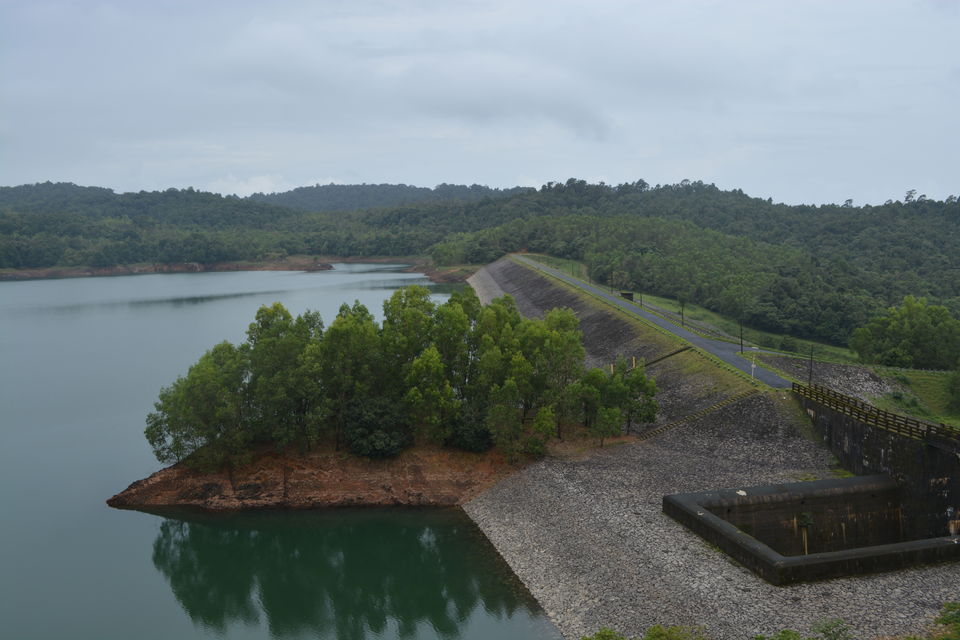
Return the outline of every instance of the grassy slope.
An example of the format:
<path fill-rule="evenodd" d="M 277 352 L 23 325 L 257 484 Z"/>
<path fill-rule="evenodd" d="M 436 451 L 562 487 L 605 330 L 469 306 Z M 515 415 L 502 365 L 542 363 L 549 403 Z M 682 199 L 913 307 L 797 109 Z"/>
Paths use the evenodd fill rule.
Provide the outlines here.
<path fill-rule="evenodd" d="M 907 391 L 890 393 L 876 400 L 876 404 L 879 408 L 889 411 L 909 415 L 923 420 L 960 426 L 960 413 L 950 408 L 947 384 L 951 372 L 939 371 L 905 370 L 877 367 L 873 369 L 880 375 L 893 380 L 905 387 Z"/>
<path fill-rule="evenodd" d="M 756 388 L 755 383 L 738 371 L 705 356 L 696 350 L 683 352 L 650 366 L 648 372 L 657 382 L 659 410 L 657 424 L 667 424 L 710 406 L 736 393 Z M 628 313 L 563 282 L 550 278 L 550 282 L 575 297 L 579 315 L 588 309 L 613 316 L 629 323 L 636 337 L 632 343 L 625 345 L 627 349 L 641 345 L 646 359 L 652 360 L 686 345 L 683 341 Z M 792 424 L 807 439 L 818 441 L 808 418 L 791 394 L 781 391 L 769 390 L 763 393 L 765 400 L 783 419 Z M 844 473 L 839 469 L 834 472 Z"/>
<path fill-rule="evenodd" d="M 732 338 L 739 339 L 740 327 L 738 321 L 721 315 L 689 302 L 684 308 L 684 319 L 692 324 L 721 332 Z M 816 359 L 841 363 L 857 363 L 855 354 L 847 348 L 801 339 L 794 339 L 796 346 L 792 351 L 783 350 L 784 353 L 792 353 L 798 355 L 809 355 L 812 345 Z M 578 262 L 540 254 L 527 254 L 530 258 L 558 269 L 601 287 L 607 287 L 590 279 L 585 265 Z M 769 349 L 780 350 L 785 336 L 743 326 L 744 342 Z M 643 304 L 672 317 L 680 315 L 680 304 L 674 299 L 657 296 L 644 292 L 634 291 L 637 300 L 642 295 Z"/>

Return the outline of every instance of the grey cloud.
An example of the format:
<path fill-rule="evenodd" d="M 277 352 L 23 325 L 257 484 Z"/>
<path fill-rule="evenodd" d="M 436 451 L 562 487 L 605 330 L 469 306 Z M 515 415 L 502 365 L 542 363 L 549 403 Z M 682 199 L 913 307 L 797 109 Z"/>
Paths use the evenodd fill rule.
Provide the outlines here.
<path fill-rule="evenodd" d="M 274 3 L 105 0 L 91 5 L 45 0 L 10 0 L 0 5 L 0 142 L 0 166 L 7 184 L 57 179 L 129 190 L 182 186 L 239 190 L 310 183 L 322 179 L 423 184 L 458 181 L 497 185 L 581 176 L 615 182 L 643 177 L 652 183 L 697 178 L 784 201 L 881 201 L 915 187 L 937 198 L 948 194 L 955 174 L 952 149 L 960 142 L 960 81 L 954 42 L 960 19 L 954 3 L 933 0 L 770 2 L 766 0 L 665 2 L 404 2 L 290 0 Z"/>

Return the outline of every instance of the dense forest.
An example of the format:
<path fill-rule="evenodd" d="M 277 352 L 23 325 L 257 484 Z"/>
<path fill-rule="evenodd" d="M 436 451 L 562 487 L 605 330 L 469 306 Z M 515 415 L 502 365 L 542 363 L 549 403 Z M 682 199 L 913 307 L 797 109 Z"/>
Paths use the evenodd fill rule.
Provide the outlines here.
<path fill-rule="evenodd" d="M 396 291 L 384 304 L 384 319 L 380 326 L 362 304 L 344 305 L 327 329 L 315 311 L 294 317 L 279 303 L 260 308 L 241 345 L 224 342 L 207 351 L 186 374 L 164 389 L 147 421 L 146 436 L 160 462 L 186 461 L 197 468 L 209 469 L 246 463 L 253 448 L 270 443 L 281 449 L 293 445 L 305 450 L 323 442 L 368 457 L 390 457 L 416 441 L 481 451 L 495 445 L 508 456 L 543 453 L 547 440 L 565 435 L 565 425 L 583 425 L 600 440 L 620 433 L 624 424 L 652 421 L 656 413 L 655 386 L 641 367 L 630 369 L 622 357 L 611 370 L 584 370 L 584 353 L 576 316 L 570 310 L 554 309 L 541 320 L 523 319 L 508 296 L 483 307 L 470 288 L 456 292 L 441 306 L 431 302 L 427 288 L 414 286 Z"/>
<path fill-rule="evenodd" d="M 517 187 L 506 189 L 496 189 L 479 185 L 453 185 L 444 183 L 432 188 L 419 187 L 402 184 L 370 184 L 352 185 L 332 184 L 301 187 L 285 192 L 265 194 L 256 192 L 247 199 L 294 208 L 303 211 L 347 211 L 398 206 L 421 203 L 454 202 L 473 202 L 489 198 L 506 197 L 532 190 L 528 188 Z"/>
<path fill-rule="evenodd" d="M 296 254 L 356 256 L 430 254 L 437 263 L 486 263 L 509 251 L 530 250 L 586 262 L 593 278 L 608 284 L 691 301 L 760 329 L 846 345 L 854 330 L 909 295 L 922 297 L 956 315 L 960 310 L 960 205 L 954 196 L 938 202 L 912 192 L 880 205 L 784 205 L 698 182 L 651 186 L 642 180 L 614 186 L 573 179 L 532 190 L 508 190 L 483 196 L 350 211 L 307 211 L 261 201 L 186 190 L 116 194 L 110 190 L 53 183 L 0 188 L 0 269 L 69 265 L 105 266 L 139 262 L 215 262 L 235 260 L 260 260 Z M 459 194 L 484 190 L 443 184 L 432 192 Z M 356 194 L 368 189 L 371 202 L 382 185 L 360 185 Z"/>

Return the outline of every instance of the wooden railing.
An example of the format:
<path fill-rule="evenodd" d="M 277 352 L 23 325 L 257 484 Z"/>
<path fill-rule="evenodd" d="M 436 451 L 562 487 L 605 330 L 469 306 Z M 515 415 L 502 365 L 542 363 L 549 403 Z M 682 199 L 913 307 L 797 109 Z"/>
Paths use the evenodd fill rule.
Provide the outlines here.
<path fill-rule="evenodd" d="M 960 445 L 960 429 L 943 424 L 930 423 L 879 409 L 857 398 L 845 395 L 819 385 L 804 385 L 793 382 L 792 391 L 802 397 L 812 400 L 837 412 L 851 417 L 863 423 L 907 437 L 920 440 L 952 441 Z"/>

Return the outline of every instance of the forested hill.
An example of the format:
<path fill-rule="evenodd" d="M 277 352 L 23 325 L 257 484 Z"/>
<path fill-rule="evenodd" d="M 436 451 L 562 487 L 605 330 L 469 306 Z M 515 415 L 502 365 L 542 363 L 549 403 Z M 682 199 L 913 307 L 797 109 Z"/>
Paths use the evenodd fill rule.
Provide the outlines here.
<path fill-rule="evenodd" d="M 524 249 L 584 261 L 594 278 L 609 284 L 693 301 L 762 329 L 843 343 L 876 312 L 915 294 L 960 313 L 960 206 L 954 196 L 939 202 L 911 192 L 881 205 L 783 205 L 699 182 L 651 187 L 643 181 L 613 186 L 573 179 L 497 198 L 421 203 L 356 211 L 308 212 L 252 200 L 187 190 L 115 195 L 111 190 L 50 183 L 0 189 L 0 268 L 76 265 L 107 266 L 120 263 L 255 260 L 297 254 L 357 256 L 430 254 L 437 263 L 488 263 L 505 253 Z"/>
<path fill-rule="evenodd" d="M 301 187 L 289 191 L 269 194 L 253 193 L 248 199 L 294 208 L 303 211 L 347 211 L 398 206 L 421 203 L 454 202 L 475 202 L 487 198 L 503 198 L 532 190 L 521 187 L 499 189 L 475 184 L 468 186 L 443 183 L 433 188 L 418 187 L 402 184 L 366 184 L 354 185 L 332 184 Z"/>
<path fill-rule="evenodd" d="M 10 220 L 17 218 L 16 214 L 32 214 L 23 218 L 27 227 L 43 232 L 78 231 L 77 224 L 84 219 L 105 219 L 126 220 L 142 226 L 166 225 L 209 228 L 230 227 L 267 228 L 286 218 L 294 217 L 300 214 L 289 208 L 190 189 L 169 189 L 157 192 L 117 193 L 107 188 L 78 186 L 71 183 L 46 183 L 12 187 L 0 187 L 0 212 L 4 213 L 7 224 L 0 232 L 5 234 L 20 229 L 15 225 L 11 228 Z"/>

